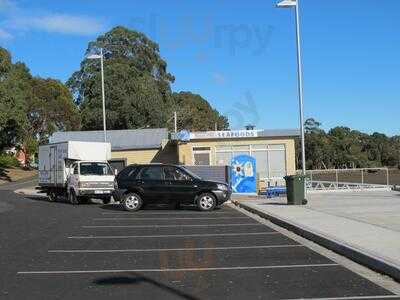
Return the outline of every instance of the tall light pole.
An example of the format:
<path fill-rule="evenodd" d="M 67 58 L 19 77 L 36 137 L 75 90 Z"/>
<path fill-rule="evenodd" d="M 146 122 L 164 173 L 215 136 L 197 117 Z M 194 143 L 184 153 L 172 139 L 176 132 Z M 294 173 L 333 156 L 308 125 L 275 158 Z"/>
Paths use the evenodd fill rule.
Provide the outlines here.
<path fill-rule="evenodd" d="M 305 141 L 304 118 L 304 113 L 303 90 L 302 64 L 301 47 L 300 21 L 300 15 L 299 10 L 300 0 L 283 0 L 277 4 L 277 8 L 295 8 L 296 31 L 297 53 L 297 67 L 298 87 L 299 107 L 300 119 L 301 141 L 302 163 L 302 175 L 305 176 L 306 174 L 305 145 Z M 303 190 L 306 191 L 306 189 Z"/>
<path fill-rule="evenodd" d="M 104 138 L 104 142 L 106 142 L 107 141 L 106 124 L 105 102 L 105 98 L 104 79 L 104 61 L 103 50 L 104 49 L 100 48 L 100 55 L 93 54 L 86 57 L 88 59 L 100 59 L 101 71 L 101 79 L 102 97 L 102 101 L 103 121 L 103 126 Z"/>

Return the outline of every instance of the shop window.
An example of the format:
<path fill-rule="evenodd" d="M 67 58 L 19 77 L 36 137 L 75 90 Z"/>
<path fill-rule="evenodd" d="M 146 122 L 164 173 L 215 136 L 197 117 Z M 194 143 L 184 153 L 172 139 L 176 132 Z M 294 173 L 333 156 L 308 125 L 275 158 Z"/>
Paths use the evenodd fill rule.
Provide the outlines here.
<path fill-rule="evenodd" d="M 286 154 L 285 145 L 281 144 L 276 144 L 272 145 L 251 145 L 251 154 L 256 160 L 256 165 L 257 171 L 261 179 L 280 178 L 284 177 L 287 173 L 286 166 Z"/>
<path fill-rule="evenodd" d="M 232 157 L 243 154 L 250 155 L 256 159 L 256 169 L 261 179 L 280 178 L 284 177 L 286 174 L 286 154 L 285 145 L 281 144 L 275 144 L 271 145 L 263 144 L 254 144 L 250 145 L 216 146 L 216 165 L 230 165 Z"/>
<path fill-rule="evenodd" d="M 285 146 L 280 144 L 273 144 L 275 145 L 270 145 L 269 144 L 268 149 L 273 150 L 285 150 Z"/>
<path fill-rule="evenodd" d="M 193 149 L 194 165 L 210 165 L 211 160 L 210 159 L 210 153 L 211 155 L 210 147 L 194 147 Z"/>
<path fill-rule="evenodd" d="M 269 147 L 265 144 L 253 144 L 255 145 L 251 145 L 252 150 L 265 150 Z"/>
<path fill-rule="evenodd" d="M 281 151 L 271 150 L 273 151 L 269 151 L 270 167 L 270 171 L 269 178 L 280 178 L 285 176 L 286 174 L 286 164 L 285 151 Z"/>
<path fill-rule="evenodd" d="M 221 146 L 216 146 L 216 150 L 217 152 L 228 151 L 232 151 L 232 146 L 228 145 L 227 146 L 223 145 L 219 145 Z"/>
<path fill-rule="evenodd" d="M 219 165 L 231 165 L 232 153 L 233 152 L 216 152 L 216 164 Z"/>
<path fill-rule="evenodd" d="M 233 150 L 234 156 L 245 155 L 250 155 L 250 145 L 240 145 L 238 146 L 233 146 Z"/>
<path fill-rule="evenodd" d="M 268 158 L 268 154 L 267 150 L 261 150 L 259 151 L 252 151 L 252 155 L 256 160 L 256 171 L 259 175 L 260 178 L 268 178 L 269 176 L 269 169 Z"/>

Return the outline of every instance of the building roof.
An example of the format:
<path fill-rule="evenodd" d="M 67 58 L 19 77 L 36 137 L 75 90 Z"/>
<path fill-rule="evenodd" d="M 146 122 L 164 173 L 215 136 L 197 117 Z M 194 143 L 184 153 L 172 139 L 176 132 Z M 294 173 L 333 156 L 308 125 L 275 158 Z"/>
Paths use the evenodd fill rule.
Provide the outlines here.
<path fill-rule="evenodd" d="M 154 129 L 140 129 L 118 130 L 107 130 L 107 142 L 110 142 L 112 150 L 146 149 L 154 149 L 162 147 L 163 140 L 168 140 L 168 128 L 156 128 Z M 55 132 L 49 139 L 49 143 L 55 143 L 67 141 L 80 141 L 103 142 L 103 131 L 69 131 L 63 132 Z"/>
<path fill-rule="evenodd" d="M 300 136 L 300 130 L 298 129 L 272 129 L 270 130 L 263 130 L 259 131 L 258 136 L 263 137 L 296 137 Z"/>

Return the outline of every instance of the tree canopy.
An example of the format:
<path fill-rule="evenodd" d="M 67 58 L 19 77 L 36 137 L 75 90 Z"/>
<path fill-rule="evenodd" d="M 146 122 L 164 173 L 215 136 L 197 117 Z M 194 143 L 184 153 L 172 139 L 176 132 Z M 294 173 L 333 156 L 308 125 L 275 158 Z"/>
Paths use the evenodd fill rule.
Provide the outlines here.
<path fill-rule="evenodd" d="M 326 132 L 320 128 L 321 124 L 313 119 L 308 119 L 305 123 L 306 134 L 305 138 L 306 150 L 306 163 L 308 169 L 341 168 L 366 167 L 397 166 L 400 164 L 400 136 L 389 137 L 380 133 L 374 133 L 370 135 L 347 127 L 335 127 Z M 298 144 L 297 154 L 300 155 L 300 148 Z M 298 161 L 300 162 L 299 156 Z"/>
<path fill-rule="evenodd" d="M 173 122 L 169 121 L 175 109 L 179 108 L 182 119 L 179 127 L 183 129 L 187 126 L 200 130 L 215 128 L 209 126 L 208 121 L 219 122 L 221 128 L 227 128 L 227 121 L 218 120 L 218 113 L 211 107 L 207 101 L 199 96 L 190 94 L 173 94 L 170 86 L 174 81 L 174 76 L 167 71 L 167 63 L 161 58 L 158 45 L 148 38 L 142 33 L 118 26 L 89 43 L 85 54 L 99 54 L 99 48 L 103 49 L 104 59 L 104 67 L 107 129 L 126 129 L 148 127 L 173 127 Z M 100 61 L 86 58 L 81 62 L 80 70 L 73 73 L 67 83 L 73 94 L 75 101 L 80 107 L 82 119 L 82 130 L 102 129 L 102 123 L 101 84 Z M 206 121 L 203 125 L 198 121 L 200 114 Z"/>
<path fill-rule="evenodd" d="M 104 55 L 104 70 L 106 98 L 106 111 L 107 129 L 122 129 L 146 127 L 164 127 L 169 115 L 172 102 L 170 84 L 175 78 L 166 71 L 167 63 L 160 57 L 158 45 L 150 40 L 143 34 L 121 27 L 117 27 L 100 36 L 96 40 L 89 43 L 86 55 L 96 53 L 97 55 L 102 47 Z M 81 63 L 81 68 L 71 76 L 67 83 L 74 95 L 76 103 L 80 106 L 82 117 L 82 130 L 102 129 L 102 109 L 100 61 L 85 58 Z"/>
<path fill-rule="evenodd" d="M 178 93 L 173 94 L 175 106 L 175 110 L 177 111 L 178 121 L 178 127 L 183 128 L 194 131 L 207 130 L 214 130 L 216 124 L 218 130 L 223 130 L 228 129 L 229 125 L 227 118 L 219 114 L 219 112 L 211 107 L 209 103 L 199 95 L 188 92 L 182 92 Z"/>
<path fill-rule="evenodd" d="M 25 151 L 34 150 L 37 144 L 47 140 L 50 134 L 57 130 L 76 129 L 80 127 L 80 121 L 79 112 L 73 102 L 72 97 L 68 89 L 59 81 L 52 79 L 46 79 L 31 76 L 29 69 L 22 62 L 12 63 L 10 54 L 5 48 L 0 48 L 0 151 L 7 147 L 17 146 Z"/>

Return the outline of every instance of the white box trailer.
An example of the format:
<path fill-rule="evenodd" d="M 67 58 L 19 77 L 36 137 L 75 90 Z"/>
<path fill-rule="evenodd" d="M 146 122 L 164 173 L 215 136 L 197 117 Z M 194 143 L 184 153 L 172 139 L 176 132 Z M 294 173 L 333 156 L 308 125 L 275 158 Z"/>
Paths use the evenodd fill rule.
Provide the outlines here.
<path fill-rule="evenodd" d="M 73 203 L 83 202 L 89 198 L 100 198 L 108 202 L 114 189 L 114 174 L 107 161 L 111 158 L 111 143 L 72 141 L 67 141 L 58 143 L 39 146 L 39 186 L 41 190 L 47 193 L 52 200 L 56 200 L 59 195 L 64 194 L 68 196 Z"/>

